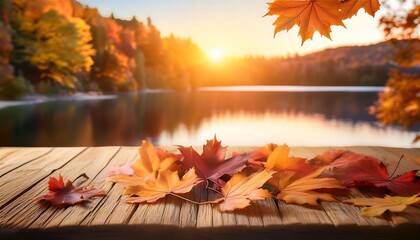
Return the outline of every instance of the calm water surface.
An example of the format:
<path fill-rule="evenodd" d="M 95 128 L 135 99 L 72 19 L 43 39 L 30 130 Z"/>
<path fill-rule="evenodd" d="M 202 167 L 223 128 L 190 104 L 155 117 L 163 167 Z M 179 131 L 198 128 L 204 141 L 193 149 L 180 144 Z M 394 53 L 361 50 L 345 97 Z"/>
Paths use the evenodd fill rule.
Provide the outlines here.
<path fill-rule="evenodd" d="M 415 131 L 405 131 L 397 127 L 382 127 L 374 117 L 368 114 L 368 108 L 377 98 L 377 88 L 351 88 L 309 87 L 289 88 L 243 87 L 241 88 L 209 88 L 198 91 L 184 92 L 155 92 L 120 95 L 113 99 L 106 99 L 83 101 L 66 100 L 27 105 L 13 106 L 0 109 L 0 146 L 91 146 L 114 145 L 139 145 L 141 139 L 147 139 L 159 145 L 200 145 L 215 134 L 226 145 L 258 146 L 271 142 L 282 144 L 286 143 L 293 146 L 327 146 L 368 145 L 406 147 L 419 147 L 411 144 Z"/>

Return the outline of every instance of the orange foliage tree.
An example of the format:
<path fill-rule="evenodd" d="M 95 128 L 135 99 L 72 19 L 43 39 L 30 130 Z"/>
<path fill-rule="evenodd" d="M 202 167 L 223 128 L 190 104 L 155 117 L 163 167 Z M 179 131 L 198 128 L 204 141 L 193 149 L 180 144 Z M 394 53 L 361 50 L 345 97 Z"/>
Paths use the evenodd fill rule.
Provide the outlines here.
<path fill-rule="evenodd" d="M 385 35 L 390 41 L 390 43 L 395 45 L 395 51 L 393 59 L 394 68 L 390 70 L 390 77 L 387 83 L 386 90 L 379 95 L 379 100 L 372 109 L 372 113 L 374 113 L 383 124 L 398 124 L 406 128 L 408 128 L 415 124 L 420 123 L 420 100 L 419 96 L 420 92 L 420 36 L 419 32 L 420 12 L 420 0 L 399 0 L 397 7 L 385 2 L 384 6 L 387 10 L 387 14 L 381 18 L 380 23 L 384 31 Z M 420 140 L 419 134 L 414 141 Z"/>

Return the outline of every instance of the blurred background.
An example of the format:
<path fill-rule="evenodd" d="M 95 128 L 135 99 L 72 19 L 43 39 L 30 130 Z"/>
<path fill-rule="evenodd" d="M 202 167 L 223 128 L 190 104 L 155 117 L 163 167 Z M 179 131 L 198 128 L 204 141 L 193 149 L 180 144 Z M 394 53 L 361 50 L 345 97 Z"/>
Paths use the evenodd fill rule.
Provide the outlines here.
<path fill-rule="evenodd" d="M 268 8 L 264 2 L 253 0 L 212 1 L 130 0 L 121 1 L 103 0 L 0 0 L 0 100 L 0 146 L 83 146 L 138 145 L 143 138 L 160 145 L 200 145 L 215 135 L 226 144 L 232 146 L 260 146 L 270 142 L 295 146 L 353 146 L 358 145 L 408 147 L 417 147 L 420 116 L 420 43 L 419 38 L 420 0 L 400 0 L 382 1 L 382 6 L 373 19 L 361 9 L 355 17 L 345 21 L 347 28 L 333 26 L 332 41 L 318 35 L 301 45 L 297 27 L 273 37 L 275 17 L 264 17 Z"/>

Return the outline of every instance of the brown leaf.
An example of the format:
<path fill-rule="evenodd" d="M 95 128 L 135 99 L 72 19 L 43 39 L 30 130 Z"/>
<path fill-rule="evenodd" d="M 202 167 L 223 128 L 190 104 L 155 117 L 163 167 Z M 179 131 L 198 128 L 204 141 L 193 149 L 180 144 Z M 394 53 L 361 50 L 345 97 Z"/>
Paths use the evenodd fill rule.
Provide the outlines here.
<path fill-rule="evenodd" d="M 70 205 L 74 205 L 82 202 L 89 201 L 94 197 L 99 196 L 104 196 L 106 195 L 105 191 L 96 189 L 92 187 L 80 188 L 75 187 L 69 179 L 65 185 L 63 178 L 60 174 L 58 179 L 51 176 L 48 183 L 49 187 L 49 193 L 45 195 L 35 198 L 34 201 L 44 200 L 49 202 L 53 205 L 59 208 L 63 208 Z"/>
<path fill-rule="evenodd" d="M 272 176 L 275 171 L 270 171 L 264 170 L 264 171 L 250 175 L 248 177 L 241 173 L 235 174 L 226 184 L 221 190 L 223 197 L 223 202 L 219 206 L 220 211 L 231 211 L 235 209 L 241 209 L 246 207 L 250 205 L 250 200 L 262 200 L 273 196 L 266 190 L 261 188 Z M 221 199 L 216 200 L 218 203 Z"/>
<path fill-rule="evenodd" d="M 346 200 L 343 202 L 350 203 L 357 206 L 369 206 L 362 209 L 362 215 L 368 217 L 380 216 L 386 211 L 397 212 L 401 212 L 405 210 L 407 206 L 413 204 L 420 203 L 420 199 L 419 194 L 408 197 L 394 196 L 386 196 L 383 198 L 358 198 Z"/>

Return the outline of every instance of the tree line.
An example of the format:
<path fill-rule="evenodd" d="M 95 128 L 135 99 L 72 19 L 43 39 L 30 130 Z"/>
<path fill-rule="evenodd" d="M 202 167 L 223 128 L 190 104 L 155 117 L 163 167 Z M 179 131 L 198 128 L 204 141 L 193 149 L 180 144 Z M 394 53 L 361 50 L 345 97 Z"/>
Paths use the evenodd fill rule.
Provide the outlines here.
<path fill-rule="evenodd" d="M 355 57 L 357 53 L 342 54 L 343 50 L 337 50 L 333 53 L 326 51 L 302 57 L 298 56 L 268 58 L 264 57 L 243 57 L 230 59 L 221 64 L 213 64 L 208 61 L 203 51 L 189 39 L 180 38 L 173 35 L 163 37 L 150 18 L 143 22 L 134 17 L 130 20 L 117 19 L 113 15 L 106 17 L 101 15 L 97 9 L 82 4 L 74 0 L 0 0 L 0 98 L 7 99 L 19 98 L 24 93 L 55 94 L 71 94 L 77 92 L 116 92 L 135 91 L 147 88 L 169 88 L 179 90 L 191 89 L 202 86 L 229 85 L 384 85 L 387 78 L 387 68 L 384 60 L 390 50 L 387 44 L 360 50 L 370 56 L 380 56 L 373 60 L 369 57 Z M 345 56 L 338 59 L 332 59 L 327 56 Z"/>

